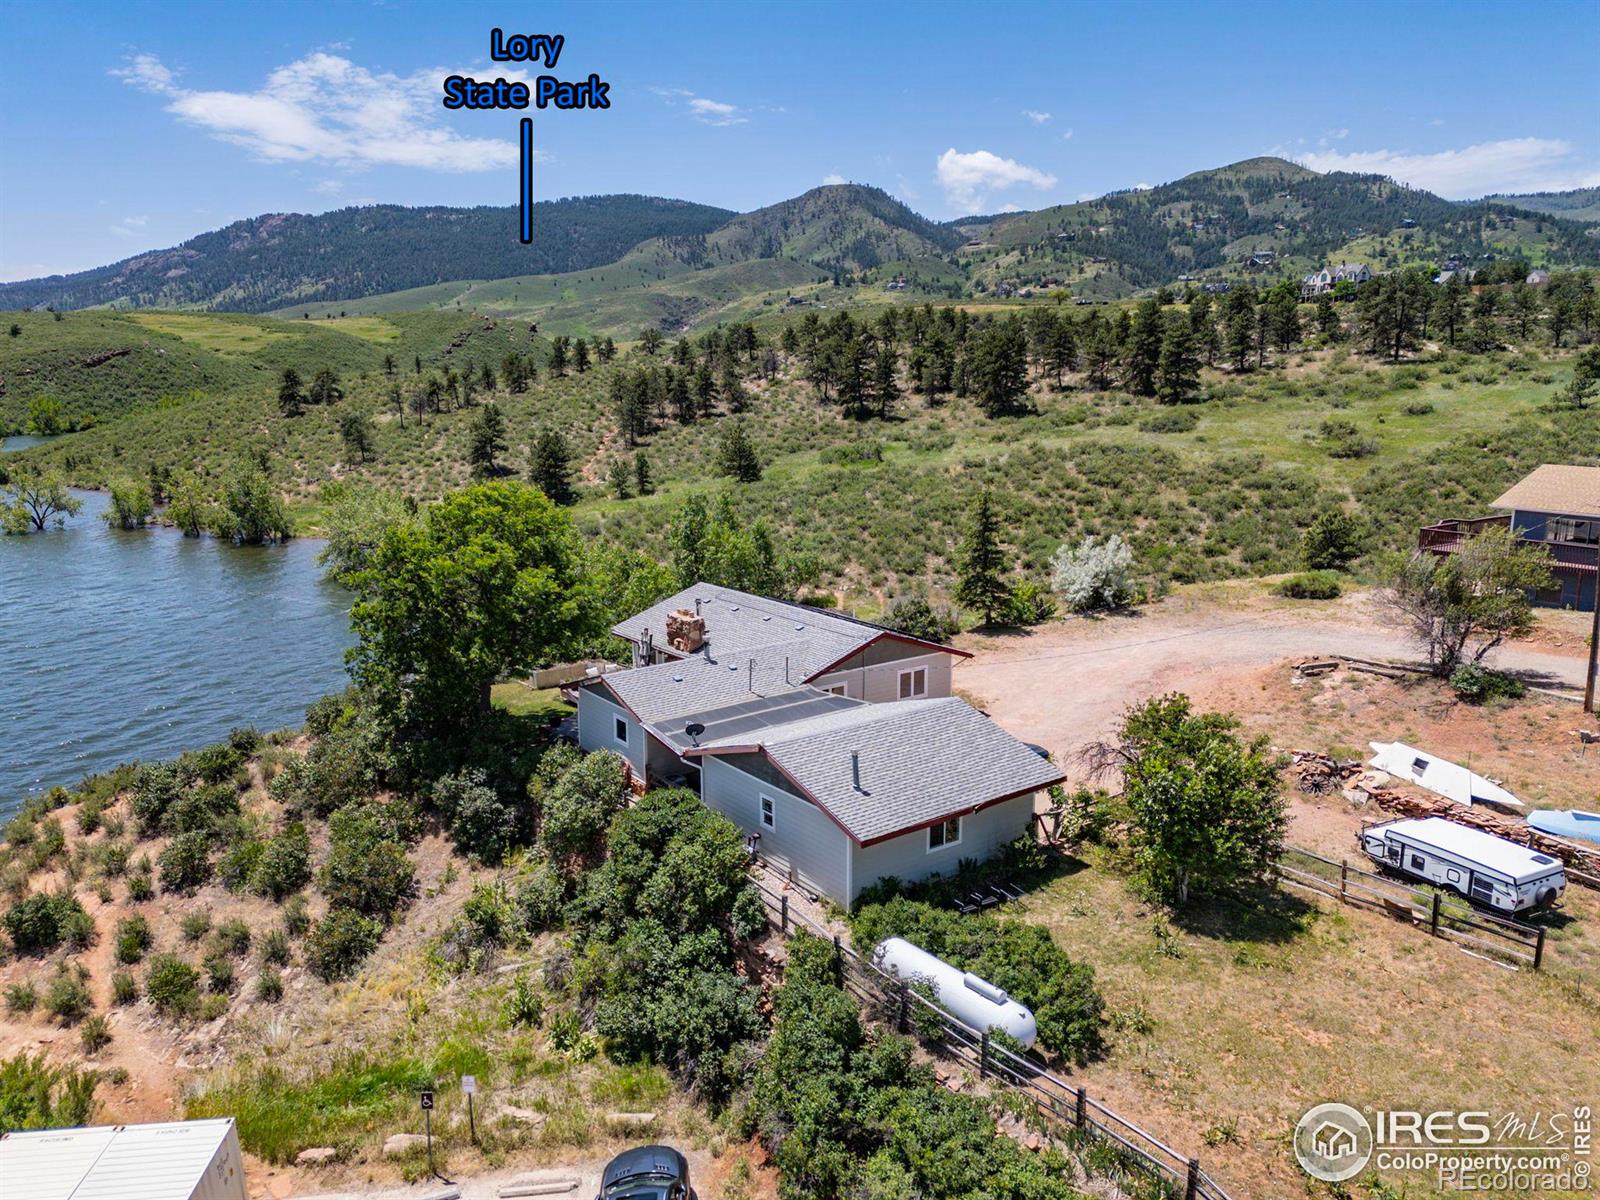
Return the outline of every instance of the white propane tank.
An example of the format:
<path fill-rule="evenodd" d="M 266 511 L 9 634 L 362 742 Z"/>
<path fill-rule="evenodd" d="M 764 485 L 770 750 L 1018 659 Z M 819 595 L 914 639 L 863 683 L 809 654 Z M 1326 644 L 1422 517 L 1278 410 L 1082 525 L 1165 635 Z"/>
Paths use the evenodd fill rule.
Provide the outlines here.
<path fill-rule="evenodd" d="M 873 952 L 873 961 L 881 970 L 905 980 L 929 982 L 939 1004 L 964 1023 L 979 1030 L 998 1029 L 1014 1038 L 1025 1047 L 1031 1048 L 1037 1037 L 1036 1021 L 1030 1010 L 1014 1000 L 1001 988 L 973 974 L 964 972 L 902 938 L 892 936 L 880 943 Z"/>

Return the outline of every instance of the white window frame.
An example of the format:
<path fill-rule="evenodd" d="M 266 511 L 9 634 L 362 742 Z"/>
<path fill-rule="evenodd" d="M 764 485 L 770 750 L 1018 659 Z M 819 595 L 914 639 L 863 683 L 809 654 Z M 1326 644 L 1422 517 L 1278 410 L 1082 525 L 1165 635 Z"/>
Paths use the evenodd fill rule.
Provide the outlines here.
<path fill-rule="evenodd" d="M 827 694 L 848 697 L 848 685 L 845 683 L 829 684 L 824 690 Z"/>
<path fill-rule="evenodd" d="M 613 716 L 613 735 L 615 740 L 625 746 L 629 746 L 628 725 L 626 718 L 619 716 Z"/>
<path fill-rule="evenodd" d="M 961 844 L 963 832 L 963 817 L 955 816 L 936 823 L 927 827 L 927 853 L 935 853 Z M 934 842 L 934 831 L 938 831 L 942 840 L 936 846 Z M 951 838 L 948 831 L 952 823 L 955 827 L 955 836 Z"/>
<path fill-rule="evenodd" d="M 762 827 L 766 829 L 775 829 L 775 821 L 776 803 L 774 798 L 763 793 L 759 795 L 759 820 Z"/>
<path fill-rule="evenodd" d="M 900 670 L 897 677 L 897 698 L 903 700 L 927 697 L 928 693 L 928 669 L 926 665 L 913 668 Z M 903 683 L 909 676 L 913 683 L 913 690 L 907 691 Z M 921 690 L 915 690 L 917 675 L 921 676 Z"/>

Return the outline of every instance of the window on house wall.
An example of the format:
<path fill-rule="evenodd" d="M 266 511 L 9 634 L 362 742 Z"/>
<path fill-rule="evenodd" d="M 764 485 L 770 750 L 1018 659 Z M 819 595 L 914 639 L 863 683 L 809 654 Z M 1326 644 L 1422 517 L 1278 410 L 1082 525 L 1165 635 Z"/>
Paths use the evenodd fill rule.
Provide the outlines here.
<path fill-rule="evenodd" d="M 1551 540 L 1566 543 L 1595 544 L 1600 542 L 1600 521 L 1563 517 L 1557 517 L 1551 523 Z"/>
<path fill-rule="evenodd" d="M 614 736 L 617 741 L 623 745 L 627 745 L 629 741 L 628 730 L 628 724 L 624 718 L 619 717 L 614 719 Z"/>
<path fill-rule="evenodd" d="M 829 694 L 839 696 L 847 696 L 847 685 L 843 683 L 831 685 L 824 689 Z"/>
<path fill-rule="evenodd" d="M 919 667 L 914 669 L 901 671 L 899 675 L 899 685 L 898 694 L 900 700 L 921 697 L 927 695 L 927 667 Z"/>
<path fill-rule="evenodd" d="M 959 844 L 961 837 L 961 818 L 957 817 L 948 819 L 930 827 L 928 831 L 928 850 L 931 851 Z"/>
<path fill-rule="evenodd" d="M 760 799 L 761 822 L 764 827 L 771 828 L 775 827 L 775 801 L 770 797 L 763 795 Z"/>

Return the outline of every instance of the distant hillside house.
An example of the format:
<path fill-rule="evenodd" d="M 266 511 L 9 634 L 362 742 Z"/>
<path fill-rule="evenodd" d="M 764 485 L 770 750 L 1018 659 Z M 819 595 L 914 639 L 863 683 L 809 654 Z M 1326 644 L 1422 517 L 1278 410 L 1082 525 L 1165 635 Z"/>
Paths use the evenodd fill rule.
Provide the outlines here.
<path fill-rule="evenodd" d="M 1440 555 L 1452 553 L 1468 538 L 1489 529 L 1512 528 L 1523 541 L 1545 547 L 1557 582 L 1549 589 L 1535 593 L 1532 599 L 1541 606 L 1593 611 L 1596 602 L 1597 570 L 1600 566 L 1600 467 L 1547 464 L 1540 466 L 1501 495 L 1490 507 L 1503 511 L 1492 516 L 1444 520 L 1423 528 L 1419 535 L 1419 549 Z"/>
<path fill-rule="evenodd" d="M 1526 284 L 1533 286 L 1542 286 L 1549 283 L 1550 276 L 1548 271 L 1544 270 L 1533 270 L 1526 276 Z"/>
<path fill-rule="evenodd" d="M 1371 280 L 1373 274 L 1365 264 L 1342 263 L 1332 267 L 1325 267 L 1304 277 L 1301 286 L 1301 299 L 1310 299 L 1332 291 L 1340 282 L 1348 282 L 1358 287 Z"/>
<path fill-rule="evenodd" d="M 1245 264 L 1248 268 L 1259 269 L 1273 266 L 1276 262 L 1276 254 L 1271 251 L 1257 251 L 1249 256 Z"/>
<path fill-rule="evenodd" d="M 624 758 L 639 785 L 686 786 L 746 832 L 754 854 L 802 886 L 844 905 L 888 875 L 909 881 L 954 873 L 962 859 L 982 859 L 1032 830 L 1034 794 L 1063 780 L 1060 770 L 951 692 L 951 665 L 965 653 L 840 614 L 701 583 L 617 625 L 611 631 L 629 643 L 633 667 L 587 678 L 578 692 L 578 738 L 583 750 L 611 750 Z"/>

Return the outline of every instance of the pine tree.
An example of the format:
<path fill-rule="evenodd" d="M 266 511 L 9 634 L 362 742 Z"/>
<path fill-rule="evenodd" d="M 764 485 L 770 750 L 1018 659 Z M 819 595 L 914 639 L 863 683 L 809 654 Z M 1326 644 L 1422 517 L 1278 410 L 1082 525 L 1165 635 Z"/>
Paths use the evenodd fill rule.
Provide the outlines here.
<path fill-rule="evenodd" d="M 550 429 L 541 432 L 535 440 L 529 474 L 530 478 L 551 501 L 559 505 L 571 504 L 575 498 L 570 481 L 570 455 L 564 438 L 558 430 Z"/>
<path fill-rule="evenodd" d="M 893 416 L 900 397 L 900 391 L 897 375 L 897 358 L 892 342 L 881 342 L 875 359 L 872 389 L 877 408 L 879 419 L 887 421 Z"/>
<path fill-rule="evenodd" d="M 1135 395 L 1154 396 L 1156 389 L 1156 379 L 1164 334 L 1164 322 L 1160 304 L 1153 296 L 1140 303 L 1136 310 L 1130 335 L 1123 357 L 1123 377 L 1126 388 Z"/>
<path fill-rule="evenodd" d="M 567 363 L 567 351 L 568 343 L 566 337 L 556 337 L 552 342 L 548 358 L 548 365 L 551 375 L 558 378 L 565 375 Z"/>
<path fill-rule="evenodd" d="M 278 402 L 280 410 L 285 417 L 296 417 L 301 414 L 304 402 L 304 395 L 301 389 L 301 376 L 291 367 L 286 367 L 282 372 L 278 394 Z"/>
<path fill-rule="evenodd" d="M 371 422 L 366 413 L 358 411 L 346 411 L 340 415 L 339 426 L 341 439 L 348 452 L 358 458 L 359 462 L 366 463 L 373 447 Z"/>
<path fill-rule="evenodd" d="M 1226 357 L 1237 372 L 1247 368 L 1251 351 L 1253 347 L 1255 330 L 1253 289 L 1238 289 L 1229 293 L 1224 305 L 1224 345 Z"/>
<path fill-rule="evenodd" d="M 719 390 L 730 413 L 737 414 L 744 412 L 748 405 L 748 397 L 733 357 L 728 355 L 723 361 L 720 374 Z"/>
<path fill-rule="evenodd" d="M 585 339 L 580 338 L 575 342 L 573 349 L 575 370 L 580 375 L 586 372 L 590 364 L 590 357 L 588 345 Z"/>
<path fill-rule="evenodd" d="M 498 457 L 506 451 L 506 422 L 496 403 L 490 402 L 480 409 L 472 424 L 469 460 L 475 476 L 485 478 L 496 473 Z"/>
<path fill-rule="evenodd" d="M 1011 599 L 1011 588 L 1005 579 L 1006 565 L 1001 545 L 999 520 L 989 490 L 982 490 L 975 501 L 968 530 L 958 553 L 958 585 L 955 596 L 959 603 L 982 614 L 982 626 L 992 625 L 997 614 L 1005 612 Z"/>
<path fill-rule="evenodd" d="M 987 416 L 996 417 L 1015 410 L 1026 396 L 1028 383 L 1027 372 L 1026 336 L 1019 322 L 1007 320 L 991 324 L 983 330 L 970 356 L 971 381 L 980 407 Z"/>
<path fill-rule="evenodd" d="M 652 494 L 654 490 L 653 481 L 648 461 L 644 453 L 639 451 L 634 457 L 634 474 L 636 491 L 639 496 L 646 496 Z"/>
<path fill-rule="evenodd" d="M 612 459 L 608 468 L 608 481 L 615 495 L 618 500 L 625 500 L 629 498 L 630 473 L 625 459 L 618 457 Z"/>
<path fill-rule="evenodd" d="M 1199 391 L 1199 363 L 1188 321 L 1181 318 L 1168 321 L 1160 352 L 1155 387 L 1157 399 L 1164 404 L 1182 404 L 1197 398 Z"/>
<path fill-rule="evenodd" d="M 760 460 L 745 430 L 742 420 L 734 419 L 725 425 L 718 456 L 718 473 L 745 483 L 759 481 L 762 471 Z"/>

